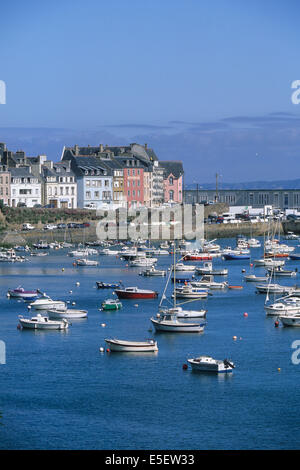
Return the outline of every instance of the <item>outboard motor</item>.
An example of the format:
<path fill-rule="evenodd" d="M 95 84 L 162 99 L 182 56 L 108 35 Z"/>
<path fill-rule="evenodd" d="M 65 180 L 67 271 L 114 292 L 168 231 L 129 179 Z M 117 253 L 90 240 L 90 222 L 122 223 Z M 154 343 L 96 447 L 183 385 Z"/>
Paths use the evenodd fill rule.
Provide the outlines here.
<path fill-rule="evenodd" d="M 229 362 L 227 359 L 224 359 L 223 363 L 224 363 L 225 368 L 232 367 L 230 368 L 235 368 L 234 364 Z"/>

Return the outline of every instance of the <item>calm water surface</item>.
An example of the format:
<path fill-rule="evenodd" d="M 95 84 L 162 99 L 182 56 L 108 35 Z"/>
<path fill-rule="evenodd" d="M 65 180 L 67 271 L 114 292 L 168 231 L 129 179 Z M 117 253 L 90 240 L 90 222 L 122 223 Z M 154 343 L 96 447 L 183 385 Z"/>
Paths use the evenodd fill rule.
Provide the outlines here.
<path fill-rule="evenodd" d="M 265 316 L 264 310 L 265 296 L 256 294 L 254 283 L 243 283 L 241 269 L 250 270 L 248 261 L 215 261 L 214 266 L 225 266 L 229 268 L 228 280 L 230 285 L 244 285 L 243 290 L 214 291 L 207 301 L 190 303 L 190 308 L 207 308 L 207 324 L 203 334 L 188 334 L 156 333 L 151 330 L 150 316 L 156 315 L 159 300 L 124 301 L 122 310 L 115 312 L 99 312 L 103 299 L 111 297 L 112 291 L 95 289 L 95 281 L 115 282 L 121 280 L 128 286 L 137 286 L 163 291 L 166 278 L 146 278 L 137 275 L 142 268 L 127 268 L 125 262 L 113 256 L 99 256 L 100 267 L 73 267 L 73 259 L 67 256 L 67 250 L 58 250 L 45 257 L 31 257 L 27 263 L 15 264 L 0 263 L 0 339 L 6 342 L 6 365 L 0 365 L 0 449 L 299 449 L 300 365 L 292 365 L 292 341 L 300 339 L 300 329 L 274 327 L 274 318 Z M 73 321 L 67 332 L 55 331 L 36 332 L 17 329 L 18 315 L 27 313 L 26 303 L 6 298 L 7 289 L 19 286 L 29 289 L 39 288 L 53 298 L 77 303 L 75 307 L 88 310 L 88 319 Z M 202 375 L 182 368 L 188 357 L 205 354 L 219 359 L 230 358 L 235 362 L 236 368 L 231 376 Z M 153 337 L 158 341 L 159 350 L 157 354 L 136 354 L 100 353 L 99 348 L 104 346 L 106 337 L 137 340 Z M 172 261 L 171 256 L 160 256 L 158 266 L 168 268 Z M 282 279 L 279 283 L 292 285 L 300 279 L 298 274 L 296 279 Z M 261 249 L 251 249 L 252 260 L 260 256 Z M 221 246 L 235 245 L 234 240 L 222 240 Z M 263 268 L 254 268 L 253 272 L 263 275 Z M 300 266 L 289 260 L 287 266 L 293 268 Z"/>

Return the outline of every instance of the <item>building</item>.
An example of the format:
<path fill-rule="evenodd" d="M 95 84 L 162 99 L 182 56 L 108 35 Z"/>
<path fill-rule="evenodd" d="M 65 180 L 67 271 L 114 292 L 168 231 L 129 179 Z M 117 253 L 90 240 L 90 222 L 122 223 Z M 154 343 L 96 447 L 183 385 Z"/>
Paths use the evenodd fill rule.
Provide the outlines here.
<path fill-rule="evenodd" d="M 4 166 L 0 166 L 0 201 L 2 201 L 2 204 L 10 206 L 11 188 L 10 190 L 11 175 L 7 168 Z"/>
<path fill-rule="evenodd" d="M 77 186 L 75 174 L 71 169 L 71 161 L 63 161 L 65 162 L 53 163 L 49 166 L 43 166 L 41 170 L 44 182 L 43 193 L 43 205 L 50 205 L 54 208 L 77 208 Z"/>
<path fill-rule="evenodd" d="M 275 209 L 285 210 L 286 209 L 300 209 L 300 189 L 271 189 L 267 190 L 259 189 L 250 189 L 232 190 L 228 189 L 220 190 L 206 190 L 201 188 L 194 190 L 184 190 L 184 199 L 185 203 L 190 204 L 209 202 L 215 202 L 216 200 L 221 203 L 225 203 L 231 206 L 250 206 L 254 208 L 262 208 L 265 206 L 271 205 Z"/>
<path fill-rule="evenodd" d="M 164 196 L 164 203 L 183 203 L 183 167 L 182 162 L 178 161 L 160 161 L 160 165 L 162 166 L 164 170 L 163 174 Z"/>
<path fill-rule="evenodd" d="M 9 170 L 11 177 L 10 189 L 11 191 L 10 196 L 11 202 L 11 206 L 14 207 L 22 206 L 31 207 L 31 208 L 37 205 L 41 205 L 42 199 L 42 188 L 41 179 L 34 175 L 31 170 L 30 165 L 25 167 L 9 168 Z"/>

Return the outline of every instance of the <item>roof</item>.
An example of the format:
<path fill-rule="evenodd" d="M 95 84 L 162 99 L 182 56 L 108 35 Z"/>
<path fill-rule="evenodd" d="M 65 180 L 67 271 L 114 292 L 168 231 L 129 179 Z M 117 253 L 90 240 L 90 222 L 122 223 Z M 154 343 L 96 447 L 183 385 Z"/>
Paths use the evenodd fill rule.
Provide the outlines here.
<path fill-rule="evenodd" d="M 166 178 L 171 174 L 176 178 L 178 178 L 183 175 L 184 171 L 183 169 L 183 165 L 181 161 L 160 161 L 160 166 L 164 168 L 164 177 Z"/>

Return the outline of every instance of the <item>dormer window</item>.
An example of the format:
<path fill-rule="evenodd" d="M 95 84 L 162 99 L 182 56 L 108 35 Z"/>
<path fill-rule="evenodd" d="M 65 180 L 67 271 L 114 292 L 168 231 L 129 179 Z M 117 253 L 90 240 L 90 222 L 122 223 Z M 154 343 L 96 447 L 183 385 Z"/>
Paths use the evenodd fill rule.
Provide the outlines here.
<path fill-rule="evenodd" d="M 169 179 L 169 184 L 172 185 L 174 184 L 174 180 L 172 176 L 170 176 Z"/>

